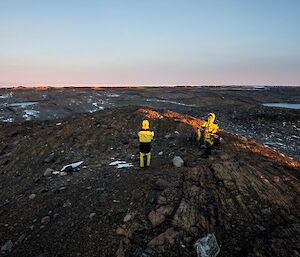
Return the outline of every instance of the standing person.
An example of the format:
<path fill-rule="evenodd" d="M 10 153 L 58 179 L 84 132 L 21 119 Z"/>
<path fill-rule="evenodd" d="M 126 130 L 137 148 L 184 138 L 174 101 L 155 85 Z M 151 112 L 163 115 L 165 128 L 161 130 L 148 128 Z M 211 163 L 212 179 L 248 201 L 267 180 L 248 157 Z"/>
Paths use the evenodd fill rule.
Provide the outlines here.
<path fill-rule="evenodd" d="M 151 158 L 151 141 L 152 141 L 154 136 L 154 132 L 149 129 L 149 121 L 147 120 L 143 120 L 142 123 L 142 127 L 138 134 L 140 145 L 140 167 L 145 167 L 145 162 L 144 158 L 146 157 L 146 166 L 148 167 L 150 166 Z"/>
<path fill-rule="evenodd" d="M 204 156 L 207 157 L 210 153 L 211 155 L 211 150 L 212 146 L 218 144 L 219 140 L 219 138 L 217 134 L 216 133 L 218 132 L 219 128 L 218 124 L 214 123 L 216 118 L 215 114 L 213 113 L 209 113 L 208 116 L 208 120 L 204 122 L 200 128 L 198 128 L 197 133 L 197 141 L 201 143 L 205 143 L 206 147 L 206 150 Z"/>

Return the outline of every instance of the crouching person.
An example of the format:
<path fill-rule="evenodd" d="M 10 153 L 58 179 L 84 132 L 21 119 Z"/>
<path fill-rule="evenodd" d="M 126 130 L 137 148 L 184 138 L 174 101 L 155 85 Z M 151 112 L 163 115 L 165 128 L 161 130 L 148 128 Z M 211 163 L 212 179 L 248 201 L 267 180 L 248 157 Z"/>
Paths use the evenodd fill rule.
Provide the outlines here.
<path fill-rule="evenodd" d="M 197 140 L 201 146 L 201 144 L 205 143 L 206 149 L 206 150 L 204 154 L 204 158 L 211 154 L 211 149 L 214 145 L 218 145 L 220 141 L 218 136 L 217 133 L 219 129 L 219 128 L 218 124 L 214 123 L 216 118 L 215 114 L 211 112 L 208 116 L 208 120 L 204 122 L 200 128 L 198 128 L 197 133 Z"/>
<path fill-rule="evenodd" d="M 146 166 L 148 167 L 150 166 L 151 158 L 151 141 L 152 141 L 154 136 L 154 132 L 150 130 L 149 125 L 149 121 L 147 120 L 143 120 L 142 123 L 142 127 L 138 134 L 140 145 L 140 167 L 145 167 L 145 157 L 146 159 Z"/>

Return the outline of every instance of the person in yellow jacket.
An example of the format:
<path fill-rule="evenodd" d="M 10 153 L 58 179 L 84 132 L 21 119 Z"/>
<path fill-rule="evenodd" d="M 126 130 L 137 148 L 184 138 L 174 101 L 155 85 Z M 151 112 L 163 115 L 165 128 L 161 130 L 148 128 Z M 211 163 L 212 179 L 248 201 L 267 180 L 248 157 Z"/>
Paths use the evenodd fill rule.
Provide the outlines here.
<path fill-rule="evenodd" d="M 145 167 L 145 156 L 146 158 L 146 166 L 150 167 L 151 157 L 151 141 L 153 140 L 154 136 L 154 132 L 150 130 L 149 125 L 149 121 L 147 120 L 143 120 L 142 123 L 142 127 L 138 134 L 140 145 L 140 167 Z"/>
<path fill-rule="evenodd" d="M 217 135 L 218 129 L 219 131 L 219 126 L 215 122 L 216 117 L 214 113 L 209 113 L 208 118 L 208 120 L 203 123 L 201 127 L 197 129 L 196 137 L 197 141 L 201 144 L 205 143 L 206 147 L 206 150 L 205 155 L 209 155 L 211 152 L 211 147 L 219 142 L 219 138 Z"/>

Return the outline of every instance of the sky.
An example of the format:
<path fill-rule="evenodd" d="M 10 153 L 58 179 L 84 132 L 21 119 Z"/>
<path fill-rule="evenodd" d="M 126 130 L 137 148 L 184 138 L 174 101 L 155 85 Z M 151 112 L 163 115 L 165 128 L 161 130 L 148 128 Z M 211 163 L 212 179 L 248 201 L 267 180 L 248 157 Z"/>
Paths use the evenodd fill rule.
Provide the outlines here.
<path fill-rule="evenodd" d="M 0 85 L 69 84 L 163 84 L 228 85 L 232 84 L 247 85 L 300 85 L 300 0 L 123 0 L 0 0 Z"/>

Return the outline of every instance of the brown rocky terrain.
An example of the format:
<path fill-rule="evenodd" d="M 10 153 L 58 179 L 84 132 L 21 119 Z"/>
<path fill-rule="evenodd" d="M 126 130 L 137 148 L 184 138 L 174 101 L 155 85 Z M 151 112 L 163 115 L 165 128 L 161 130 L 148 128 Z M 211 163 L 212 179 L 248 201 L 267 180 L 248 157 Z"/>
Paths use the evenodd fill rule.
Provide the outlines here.
<path fill-rule="evenodd" d="M 220 134 L 223 139 L 222 143 L 207 160 L 201 157 L 203 150 L 188 140 L 191 133 L 203 120 L 171 111 L 144 107 L 119 107 L 89 114 L 77 114 L 58 121 L 30 121 L 0 124 L 0 190 L 0 242 L 2 255 L 27 257 L 66 256 L 115 256 L 119 257 L 128 256 L 196 256 L 194 244 L 198 238 L 214 232 L 221 249 L 219 256 L 300 256 L 300 162 L 247 138 L 221 130 Z M 150 169 L 138 168 L 138 144 L 136 136 L 141 120 L 148 117 L 156 134 L 153 144 L 153 161 Z M 79 171 L 53 174 L 67 164 L 82 161 Z M 175 168 L 172 163 L 173 156 L 181 156 L 185 163 L 183 167 Z M 110 164 L 118 159 L 134 166 L 120 169 Z"/>
<path fill-rule="evenodd" d="M 217 121 L 225 130 L 242 136 L 246 136 L 294 158 L 300 161 L 300 148 L 298 147 L 300 138 L 300 109 L 295 109 L 268 107 L 262 105 L 266 103 L 286 103 L 295 104 L 300 103 L 300 87 L 194 87 L 132 88 L 40 88 L 30 88 L 0 89 L 0 122 L 10 123 L 28 120 L 54 120 L 58 122 L 77 113 L 91 113 L 117 107 L 126 107 L 130 105 L 140 105 L 155 108 L 171 110 L 204 119 L 208 113 L 212 112 L 216 113 Z"/>

